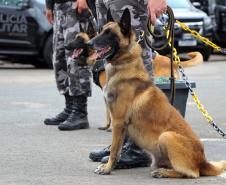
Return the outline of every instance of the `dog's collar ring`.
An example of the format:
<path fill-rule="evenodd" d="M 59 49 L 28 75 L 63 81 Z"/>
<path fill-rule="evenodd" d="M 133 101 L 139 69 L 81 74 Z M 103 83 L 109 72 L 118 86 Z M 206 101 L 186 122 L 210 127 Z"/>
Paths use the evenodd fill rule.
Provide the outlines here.
<path fill-rule="evenodd" d="M 142 30 L 141 29 L 140 34 L 138 38 L 137 43 L 141 43 L 139 42 L 143 41 L 144 37 L 144 31 Z"/>

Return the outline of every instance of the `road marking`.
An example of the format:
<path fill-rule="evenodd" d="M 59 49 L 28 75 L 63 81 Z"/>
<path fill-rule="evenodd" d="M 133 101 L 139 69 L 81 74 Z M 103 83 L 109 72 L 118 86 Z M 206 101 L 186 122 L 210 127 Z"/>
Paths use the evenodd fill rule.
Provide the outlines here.
<path fill-rule="evenodd" d="M 22 106 L 28 108 L 35 108 L 33 109 L 39 108 L 43 108 L 48 107 L 51 105 L 42 103 L 30 102 L 12 102 L 11 104 L 19 106 Z"/>
<path fill-rule="evenodd" d="M 187 105 L 192 106 L 196 105 L 196 103 L 194 102 L 187 102 Z"/>
<path fill-rule="evenodd" d="M 201 138 L 200 140 L 204 142 L 209 142 L 207 141 L 216 142 L 221 142 L 226 141 L 226 139 L 220 138 Z"/>

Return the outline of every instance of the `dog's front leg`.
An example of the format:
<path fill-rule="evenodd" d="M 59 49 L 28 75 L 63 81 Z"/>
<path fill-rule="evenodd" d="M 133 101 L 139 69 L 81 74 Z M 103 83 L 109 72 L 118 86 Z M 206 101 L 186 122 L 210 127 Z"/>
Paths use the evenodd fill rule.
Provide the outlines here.
<path fill-rule="evenodd" d="M 108 162 L 107 164 L 101 164 L 95 171 L 95 173 L 104 175 L 106 174 L 110 174 L 111 170 L 113 169 L 116 164 L 122 148 L 123 142 L 125 138 L 126 129 L 125 128 L 124 121 L 114 121 L 114 118 L 112 121 L 112 139 L 111 150 Z"/>
<path fill-rule="evenodd" d="M 105 126 L 97 128 L 100 130 L 108 130 L 110 127 L 111 123 L 110 116 L 110 112 L 106 102 L 106 99 L 105 102 L 106 112 L 106 116 L 105 120 L 106 118 L 104 126 L 105 124 Z"/>

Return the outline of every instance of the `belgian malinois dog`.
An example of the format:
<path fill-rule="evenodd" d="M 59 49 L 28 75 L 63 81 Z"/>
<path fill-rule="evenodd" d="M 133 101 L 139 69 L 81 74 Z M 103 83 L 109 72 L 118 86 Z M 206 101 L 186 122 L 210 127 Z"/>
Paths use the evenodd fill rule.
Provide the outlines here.
<path fill-rule="evenodd" d="M 200 140 L 180 114 L 169 102 L 164 93 L 151 82 L 142 61 L 141 54 L 141 48 L 137 42 L 135 34 L 131 28 L 131 19 L 129 10 L 126 9 L 121 18 L 120 22 L 114 22 L 109 12 L 108 15 L 108 23 L 104 26 L 100 34 L 95 37 L 88 42 L 89 46 L 95 48 L 98 56 L 106 59 L 108 63 L 105 68 L 107 81 L 104 90 L 105 97 L 110 114 L 112 129 L 112 140 L 111 151 L 108 163 L 100 165 L 94 172 L 98 174 L 109 174 L 117 162 L 126 133 L 135 141 L 137 145 L 149 152 L 152 158 L 151 173 L 153 177 L 160 178 L 183 178 L 187 177 L 192 178 L 196 178 L 200 176 L 216 176 L 223 172 L 226 168 L 226 161 L 210 162 L 205 157 L 203 145 Z"/>

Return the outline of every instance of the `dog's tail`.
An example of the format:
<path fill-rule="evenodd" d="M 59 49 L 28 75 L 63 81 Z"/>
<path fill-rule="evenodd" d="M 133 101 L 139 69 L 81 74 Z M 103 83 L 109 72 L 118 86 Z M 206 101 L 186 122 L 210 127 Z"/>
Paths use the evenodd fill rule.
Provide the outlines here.
<path fill-rule="evenodd" d="M 200 170 L 200 175 L 203 176 L 216 176 L 220 174 L 225 170 L 226 170 L 226 160 L 224 160 L 215 162 L 210 161 L 212 162 L 207 162 L 203 165 L 200 166 L 202 166 Z"/>
<path fill-rule="evenodd" d="M 195 66 L 199 64 L 203 63 L 203 57 L 201 53 L 199 52 L 190 52 L 186 54 L 190 57 L 192 58 L 190 60 L 182 61 L 181 64 L 184 68 L 185 67 Z"/>

